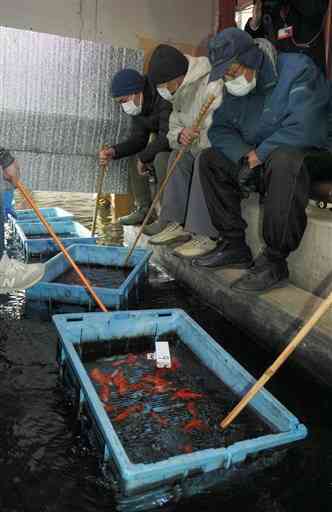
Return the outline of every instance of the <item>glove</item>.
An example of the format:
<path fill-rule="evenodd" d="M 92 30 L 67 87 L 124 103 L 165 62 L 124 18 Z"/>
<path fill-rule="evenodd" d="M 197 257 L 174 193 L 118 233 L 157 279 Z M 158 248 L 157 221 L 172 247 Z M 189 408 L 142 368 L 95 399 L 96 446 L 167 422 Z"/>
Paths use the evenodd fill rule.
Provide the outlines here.
<path fill-rule="evenodd" d="M 148 174 L 148 179 L 149 183 L 156 184 L 157 182 L 157 178 L 156 174 L 155 169 L 152 164 L 148 164 L 147 168 Z"/>
<path fill-rule="evenodd" d="M 243 159 L 241 167 L 239 171 L 237 179 L 239 187 L 244 198 L 248 198 L 251 192 L 255 192 L 257 191 L 261 168 L 260 166 L 253 169 L 249 167 L 247 159 Z"/>

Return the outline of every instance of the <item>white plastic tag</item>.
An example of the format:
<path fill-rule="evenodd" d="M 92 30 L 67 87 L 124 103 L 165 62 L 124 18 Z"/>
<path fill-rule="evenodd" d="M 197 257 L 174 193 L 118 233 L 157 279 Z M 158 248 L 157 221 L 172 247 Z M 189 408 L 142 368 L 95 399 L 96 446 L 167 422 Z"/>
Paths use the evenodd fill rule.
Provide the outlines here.
<path fill-rule="evenodd" d="M 162 342 L 155 342 L 156 352 L 152 353 L 147 353 L 146 357 L 147 357 L 148 360 L 155 360 L 156 362 L 156 366 L 159 368 L 171 368 L 172 364 L 171 363 L 171 358 L 169 348 L 169 344 L 166 340 Z"/>
<path fill-rule="evenodd" d="M 286 26 L 288 27 L 284 27 L 278 30 L 278 40 L 282 40 L 292 38 L 293 36 L 293 26 Z"/>
<path fill-rule="evenodd" d="M 156 349 L 156 357 L 157 367 L 160 368 L 171 368 L 171 359 L 169 347 L 169 343 L 166 341 L 158 341 L 155 343 Z"/>

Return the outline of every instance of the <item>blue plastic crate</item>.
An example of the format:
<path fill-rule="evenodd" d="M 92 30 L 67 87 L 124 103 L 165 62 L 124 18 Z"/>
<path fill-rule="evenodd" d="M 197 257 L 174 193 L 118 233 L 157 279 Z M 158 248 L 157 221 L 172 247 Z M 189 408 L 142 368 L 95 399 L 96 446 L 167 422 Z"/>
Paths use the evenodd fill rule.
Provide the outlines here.
<path fill-rule="evenodd" d="M 29 235 L 42 235 L 48 233 L 46 229 L 42 223 L 19 222 L 15 224 L 16 235 L 18 240 L 22 246 L 27 260 L 31 256 L 44 255 L 50 255 L 61 251 L 50 236 L 50 234 L 47 238 L 35 239 L 29 239 Z M 64 246 L 67 247 L 75 243 L 86 244 L 96 244 L 96 237 L 92 237 L 91 232 L 81 224 L 75 221 L 57 221 L 55 222 L 49 222 L 55 232 L 61 240 Z"/>
<path fill-rule="evenodd" d="M 74 216 L 73 214 L 61 208 L 57 207 L 50 207 L 48 208 L 39 208 L 42 214 L 48 221 L 52 221 L 63 220 L 61 221 L 69 220 L 73 220 Z M 9 223 L 15 231 L 15 224 L 22 222 L 40 222 L 38 218 L 33 209 L 27 209 L 25 210 L 15 210 L 16 218 L 9 214 L 8 219 Z"/>
<path fill-rule="evenodd" d="M 62 253 L 60 253 L 52 258 L 45 264 L 46 270 L 43 280 L 31 288 L 27 290 L 27 298 L 32 300 L 51 301 L 66 303 L 85 305 L 91 305 L 93 302 L 90 295 L 83 286 L 52 282 L 71 266 Z M 137 301 L 140 297 L 140 292 L 144 284 L 148 271 L 148 262 L 153 252 L 145 249 L 138 248 L 134 250 L 128 265 L 133 266 L 132 270 L 123 283 L 117 288 L 110 288 L 94 287 L 95 292 L 106 306 L 115 309 L 120 309 L 128 306 L 128 301 L 130 294 L 134 294 Z M 77 264 L 94 264 L 106 266 L 112 266 L 123 267 L 128 251 L 126 248 L 117 246 L 109 246 L 87 245 L 74 244 L 67 249 L 69 253 Z"/>
<path fill-rule="evenodd" d="M 86 343 L 101 343 L 106 340 L 119 340 L 132 337 L 154 336 L 157 328 L 159 336 L 170 332 L 176 332 L 183 342 L 199 360 L 200 364 L 206 367 L 240 398 L 256 381 L 233 357 L 222 348 L 195 322 L 184 311 L 177 309 L 164 310 L 126 311 L 122 312 L 55 315 L 53 321 L 59 334 L 58 363 L 66 388 L 73 388 L 78 397 L 79 410 L 88 411 L 92 428 L 99 443 L 104 461 L 104 470 L 123 505 L 134 504 L 134 510 L 146 510 L 147 505 L 154 505 L 177 499 L 182 495 L 191 495 L 226 481 L 231 473 L 246 464 L 251 464 L 251 459 L 275 449 L 305 438 L 307 434 L 307 428 L 266 390 L 261 390 L 251 402 L 250 409 L 271 428 L 271 433 L 232 444 L 226 447 L 203 450 L 168 458 L 154 464 L 132 464 L 110 419 L 104 408 L 79 356 L 80 346 Z"/>

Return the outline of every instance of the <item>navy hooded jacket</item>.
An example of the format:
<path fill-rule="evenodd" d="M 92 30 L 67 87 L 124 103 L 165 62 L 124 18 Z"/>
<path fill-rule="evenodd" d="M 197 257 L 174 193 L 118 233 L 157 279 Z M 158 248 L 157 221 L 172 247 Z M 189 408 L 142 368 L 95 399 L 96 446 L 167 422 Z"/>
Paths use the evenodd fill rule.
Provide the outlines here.
<path fill-rule="evenodd" d="M 242 97 L 235 97 L 226 91 L 221 107 L 215 111 L 212 124 L 208 135 L 213 148 L 223 153 L 235 163 L 255 148 L 258 158 L 264 163 L 272 151 L 281 146 L 285 145 L 301 148 L 327 148 L 327 113 L 329 101 L 330 89 L 324 76 L 314 63 L 311 58 L 302 54 L 280 53 L 275 63 L 265 53 L 261 67 L 257 72 L 257 84 L 255 89 L 247 95 Z"/>

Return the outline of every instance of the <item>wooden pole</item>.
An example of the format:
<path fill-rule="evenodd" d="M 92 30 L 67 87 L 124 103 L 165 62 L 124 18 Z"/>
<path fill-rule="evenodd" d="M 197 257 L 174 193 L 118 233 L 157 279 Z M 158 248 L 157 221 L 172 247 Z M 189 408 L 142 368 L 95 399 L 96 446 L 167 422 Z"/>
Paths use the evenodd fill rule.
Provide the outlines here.
<path fill-rule="evenodd" d="M 104 181 L 108 166 L 106 165 L 101 165 L 100 168 L 97 181 L 97 193 L 94 212 L 92 227 L 91 231 L 92 235 L 93 237 L 95 233 L 98 214 L 99 208 L 99 202 L 101 197 L 103 186 Z M 108 146 L 103 144 L 102 149 L 107 151 L 108 147 Z"/>
<path fill-rule="evenodd" d="M 329 295 L 318 308 L 312 316 L 278 357 L 275 361 L 265 372 L 242 399 L 220 424 L 221 429 L 226 429 L 252 399 L 264 386 L 283 364 L 294 351 L 304 338 L 317 323 L 324 314 L 330 307 L 332 304 L 332 291 Z"/>
<path fill-rule="evenodd" d="M 332 50 L 331 44 L 332 28 L 332 1 L 330 0 L 327 12 L 325 26 L 325 42 L 326 64 L 326 74 L 328 79 L 331 80 L 332 76 L 332 54 L 331 56 Z"/>
<path fill-rule="evenodd" d="M 132 246 L 124 262 L 124 266 L 127 266 L 130 258 L 142 234 L 143 230 L 147 223 L 157 203 L 168 183 L 175 170 L 176 166 L 178 162 L 182 157 L 185 151 L 185 147 L 184 149 L 179 150 L 177 154 L 170 167 L 168 168 L 166 176 L 163 181 L 160 188 L 155 196 L 151 205 L 146 215 L 138 233 Z"/>
<path fill-rule="evenodd" d="M 51 226 L 46 220 L 35 203 L 23 184 L 19 179 L 15 184 L 15 185 L 20 191 L 22 195 L 27 202 L 35 212 L 37 216 L 42 223 L 45 227 L 66 258 L 70 264 L 74 269 L 78 275 L 84 286 L 89 292 L 96 303 L 103 312 L 107 312 L 108 311 L 95 292 L 92 287 L 66 249 L 59 238 L 56 234 Z"/>
<path fill-rule="evenodd" d="M 163 181 L 157 193 L 156 194 L 152 203 L 142 224 L 140 229 L 130 250 L 124 262 L 124 266 L 127 266 L 128 262 L 142 234 L 143 230 L 149 219 L 153 211 L 167 184 L 174 172 L 176 168 L 177 162 L 181 159 L 183 155 L 186 150 L 186 147 L 182 147 L 178 152 L 175 158 L 169 167 L 167 171 L 166 176 Z M 201 125 L 207 114 L 216 96 L 210 95 L 206 103 L 202 107 L 199 113 L 198 117 L 193 126 L 193 129 L 198 129 Z"/>

